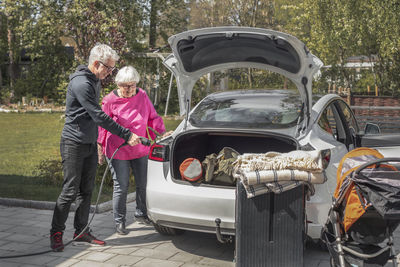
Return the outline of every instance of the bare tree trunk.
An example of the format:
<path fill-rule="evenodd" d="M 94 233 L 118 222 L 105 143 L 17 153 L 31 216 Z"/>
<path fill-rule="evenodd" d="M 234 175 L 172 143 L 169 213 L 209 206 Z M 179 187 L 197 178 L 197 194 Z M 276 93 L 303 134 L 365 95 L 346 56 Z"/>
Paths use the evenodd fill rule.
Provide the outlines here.
<path fill-rule="evenodd" d="M 229 86 L 229 79 L 228 74 L 229 76 L 229 71 L 227 70 L 223 70 L 222 72 L 221 70 L 221 74 L 224 76 L 220 79 L 220 91 L 224 91 L 228 90 Z"/>
<path fill-rule="evenodd" d="M 214 72 L 211 72 L 210 75 L 210 92 L 214 92 L 215 91 L 214 84 L 215 81 Z"/>
<path fill-rule="evenodd" d="M 257 0 L 254 0 L 253 5 L 252 15 L 251 22 L 251 26 L 254 27 L 256 26 L 256 22 L 258 2 Z M 249 88 L 252 88 L 252 73 L 251 68 L 248 68 L 248 76 Z"/>
<path fill-rule="evenodd" d="M 149 46 L 150 48 L 154 48 L 156 47 L 157 27 L 157 13 L 158 5 L 157 0 L 151 0 L 150 20 L 149 33 Z"/>
<path fill-rule="evenodd" d="M 210 92 L 211 86 L 211 79 L 212 79 L 211 77 L 212 73 L 208 73 L 207 76 L 207 83 L 206 90 L 206 94 L 207 96 Z"/>
<path fill-rule="evenodd" d="M 10 83 L 10 87 L 13 92 L 14 86 L 14 84 L 17 77 L 17 65 L 15 61 L 14 47 L 15 37 L 13 32 L 12 29 L 8 28 L 8 32 L 7 36 L 8 40 L 9 60 L 9 69 Z"/>
<path fill-rule="evenodd" d="M 1 92 L 3 83 L 2 76 L 2 71 L 0 66 L 0 92 Z M 3 22 L 2 18 L 4 15 L 4 13 L 2 12 L 0 12 L 0 28 L 2 28 L 2 20 Z M 0 65 L 1 66 L 3 62 L 3 59 L 1 55 L 0 57 L 0 61 L 1 59 Z"/>
<path fill-rule="evenodd" d="M 248 75 L 249 89 L 253 88 L 252 87 L 252 75 L 251 68 L 248 68 Z"/>
<path fill-rule="evenodd" d="M 2 71 L 0 67 L 0 91 L 1 91 L 3 83 L 2 75 Z"/>
<path fill-rule="evenodd" d="M 258 0 L 254 0 L 253 5 L 253 10 L 252 15 L 251 26 L 254 27 L 255 27 L 256 23 L 257 12 Z"/>

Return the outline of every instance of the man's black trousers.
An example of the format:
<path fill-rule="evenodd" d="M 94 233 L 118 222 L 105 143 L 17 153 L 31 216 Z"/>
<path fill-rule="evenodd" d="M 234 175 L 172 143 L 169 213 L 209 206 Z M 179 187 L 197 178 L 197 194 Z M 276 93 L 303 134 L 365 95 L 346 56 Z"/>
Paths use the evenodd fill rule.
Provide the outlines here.
<path fill-rule="evenodd" d="M 60 149 L 62 161 L 64 177 L 62 188 L 62 191 L 57 200 L 53 215 L 51 233 L 62 232 L 65 230 L 65 223 L 67 219 L 70 208 L 72 202 L 76 200 L 76 204 L 77 208 L 75 213 L 74 224 L 75 232 L 79 233 L 82 231 L 88 222 L 91 198 L 93 189 L 97 166 L 98 157 L 96 144 L 83 144 L 67 139 L 62 138 L 60 144 Z"/>

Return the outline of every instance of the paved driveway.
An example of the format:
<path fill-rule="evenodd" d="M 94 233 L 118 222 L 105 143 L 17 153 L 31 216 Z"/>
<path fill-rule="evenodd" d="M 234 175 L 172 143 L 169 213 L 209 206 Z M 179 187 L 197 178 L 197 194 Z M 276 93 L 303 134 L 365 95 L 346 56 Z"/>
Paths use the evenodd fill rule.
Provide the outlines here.
<path fill-rule="evenodd" d="M 234 244 L 225 245 L 217 242 L 215 235 L 191 232 L 187 232 L 180 236 L 168 237 L 158 234 L 152 227 L 133 222 L 133 211 L 136 203 L 129 203 L 128 208 L 128 218 L 127 227 L 131 232 L 126 236 L 119 236 L 114 233 L 114 226 L 111 212 L 97 214 L 92 224 L 94 234 L 107 240 L 107 246 L 103 247 L 80 246 L 72 245 L 65 248 L 64 252 L 59 253 L 53 252 L 42 255 L 36 256 L 0 260 L 0 266 L 83 266 L 87 267 L 94 266 L 160 266 L 164 267 L 173 266 L 191 267 L 200 266 L 234 266 Z M 6 255 L 40 251 L 49 249 L 49 227 L 53 211 L 0 206 L 0 256 Z M 316 245 L 309 245 L 305 252 L 305 267 L 329 267 L 329 253 L 320 250 Z M 73 232 L 73 213 L 71 213 L 67 222 L 67 229 L 65 233 L 65 241 L 71 240 Z M 400 234 L 398 230 L 396 233 L 397 249 L 400 244 Z"/>

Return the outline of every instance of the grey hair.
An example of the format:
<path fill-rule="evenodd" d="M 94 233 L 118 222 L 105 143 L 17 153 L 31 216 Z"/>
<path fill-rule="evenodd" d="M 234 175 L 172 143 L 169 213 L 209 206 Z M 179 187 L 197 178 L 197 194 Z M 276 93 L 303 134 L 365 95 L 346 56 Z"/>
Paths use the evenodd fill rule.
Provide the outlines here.
<path fill-rule="evenodd" d="M 134 82 L 137 83 L 140 81 L 140 76 L 136 69 L 132 66 L 125 66 L 119 70 L 115 78 L 115 81 L 118 86 L 118 84 Z"/>
<path fill-rule="evenodd" d="M 99 61 L 103 63 L 105 63 L 110 59 L 114 61 L 118 61 L 119 57 L 115 50 L 114 50 L 109 46 L 105 44 L 95 44 L 97 45 L 93 47 L 90 52 L 89 61 L 89 65 L 92 65 L 95 61 Z"/>

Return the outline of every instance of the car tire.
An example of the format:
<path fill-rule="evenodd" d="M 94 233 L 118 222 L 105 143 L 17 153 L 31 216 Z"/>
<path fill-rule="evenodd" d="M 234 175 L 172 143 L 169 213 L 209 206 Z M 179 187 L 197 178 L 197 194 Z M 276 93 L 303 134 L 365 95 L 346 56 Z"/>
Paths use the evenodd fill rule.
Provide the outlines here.
<path fill-rule="evenodd" d="M 172 236 L 184 234 L 185 230 L 181 229 L 172 228 L 164 226 L 162 226 L 158 224 L 154 223 L 154 227 L 157 232 L 163 235 L 167 235 Z"/>
<path fill-rule="evenodd" d="M 325 252 L 329 252 L 328 246 L 327 246 L 326 242 L 321 239 L 318 239 L 317 243 L 320 250 Z"/>

